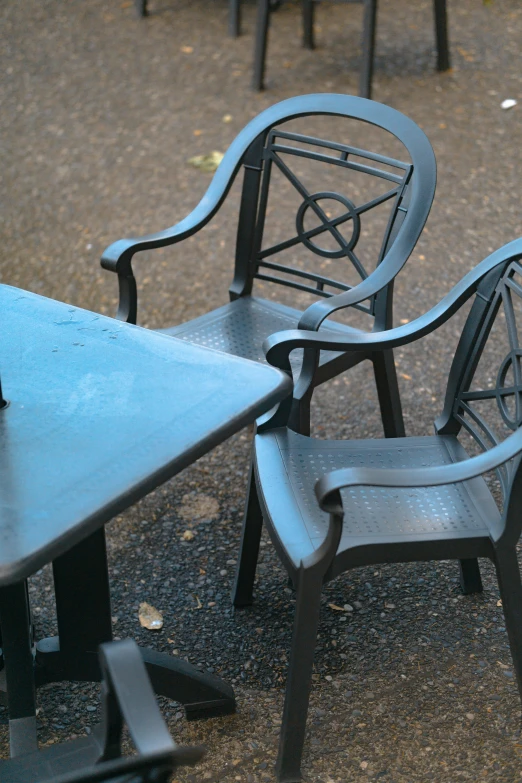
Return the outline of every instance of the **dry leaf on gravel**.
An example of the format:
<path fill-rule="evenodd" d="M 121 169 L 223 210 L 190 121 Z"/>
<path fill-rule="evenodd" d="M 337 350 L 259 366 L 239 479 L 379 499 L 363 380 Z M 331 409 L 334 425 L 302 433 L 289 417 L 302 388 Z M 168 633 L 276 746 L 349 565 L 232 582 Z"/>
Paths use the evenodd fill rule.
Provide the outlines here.
<path fill-rule="evenodd" d="M 218 151 L 213 151 L 207 154 L 195 156 L 188 159 L 188 163 L 204 172 L 212 173 L 217 169 L 223 158 L 224 154 Z"/>
<path fill-rule="evenodd" d="M 156 608 L 146 602 L 142 602 L 139 606 L 139 620 L 141 626 L 149 630 L 160 630 L 163 626 L 163 616 Z"/>

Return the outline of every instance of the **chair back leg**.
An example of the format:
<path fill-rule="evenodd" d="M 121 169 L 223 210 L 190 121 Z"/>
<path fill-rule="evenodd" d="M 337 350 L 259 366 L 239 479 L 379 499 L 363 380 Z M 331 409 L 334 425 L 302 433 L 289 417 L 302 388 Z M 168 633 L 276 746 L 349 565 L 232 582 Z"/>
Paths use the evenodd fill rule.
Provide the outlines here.
<path fill-rule="evenodd" d="M 451 68 L 448 39 L 447 11 L 446 0 L 434 0 L 434 13 L 437 53 L 437 71 L 446 71 Z"/>
<path fill-rule="evenodd" d="M 258 0 L 257 10 L 256 34 L 254 59 L 253 82 L 253 89 L 259 91 L 264 89 L 265 66 L 268 37 L 268 32 L 270 12 L 270 0 Z"/>
<path fill-rule="evenodd" d="M 301 760 L 305 737 L 307 717 L 312 678 L 313 665 L 320 611 L 322 584 L 321 572 L 317 569 L 306 570 L 301 568 L 297 587 L 296 610 L 284 706 L 278 758 L 276 765 L 276 772 L 279 783 L 299 783 L 301 779 Z"/>
<path fill-rule="evenodd" d="M 520 695 L 522 700 L 522 587 L 516 550 L 514 546 L 506 550 L 497 550 L 495 562 L 507 632 Z"/>
<path fill-rule="evenodd" d="M 232 37 L 238 37 L 241 33 L 241 0 L 229 0 L 229 35 Z"/>
<path fill-rule="evenodd" d="M 384 433 L 385 437 L 405 437 L 405 431 L 395 363 L 392 349 L 374 353 L 372 359 Z"/>
<path fill-rule="evenodd" d="M 251 464 L 248 483 L 247 496 L 240 547 L 240 551 L 232 594 L 232 600 L 235 607 L 247 606 L 252 604 L 253 588 L 258 558 L 263 519 L 258 497 L 253 465 Z"/>
<path fill-rule="evenodd" d="M 465 595 L 482 592 L 483 588 L 478 560 L 476 558 L 460 560 L 460 584 L 462 592 Z"/>
<path fill-rule="evenodd" d="M 364 15 L 362 45 L 362 64 L 360 78 L 360 86 L 359 93 L 360 97 L 371 99 L 372 95 L 372 84 L 374 64 L 375 37 L 376 31 L 377 5 L 377 0 L 364 0 Z"/>
<path fill-rule="evenodd" d="M 314 22 L 315 0 L 302 0 L 303 31 L 303 46 L 308 49 L 312 50 L 315 48 L 314 33 Z"/>

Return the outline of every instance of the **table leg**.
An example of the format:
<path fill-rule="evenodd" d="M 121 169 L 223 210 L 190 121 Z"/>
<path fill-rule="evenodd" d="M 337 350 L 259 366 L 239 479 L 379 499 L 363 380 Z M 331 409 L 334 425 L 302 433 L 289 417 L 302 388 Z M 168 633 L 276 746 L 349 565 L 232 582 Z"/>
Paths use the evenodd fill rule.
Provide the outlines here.
<path fill-rule="evenodd" d="M 42 640 L 36 645 L 36 680 L 38 685 L 61 680 L 100 681 L 101 677 L 98 661 L 98 646 L 112 639 L 111 609 L 104 528 L 101 528 L 53 562 L 53 571 L 58 629 L 58 636 Z"/>
<path fill-rule="evenodd" d="M 32 752 L 37 750 L 36 725 L 36 710 L 33 668 L 32 642 L 30 628 L 30 615 L 26 581 L 23 581 L 0 589 L 0 624 L 2 628 L 3 649 L 7 692 L 7 703 L 9 714 L 10 752 L 12 757 Z"/>
<path fill-rule="evenodd" d="M 36 649 L 36 681 L 38 685 L 62 680 L 83 681 L 99 681 L 101 677 L 97 656 L 98 645 L 112 639 L 110 596 L 104 529 L 100 529 L 53 562 L 53 567 L 59 636 L 38 642 Z M 200 671 L 186 662 L 166 654 L 143 648 L 142 653 L 155 692 L 183 704 L 188 720 L 230 714 L 235 711 L 235 700 L 232 688 L 218 677 Z"/>

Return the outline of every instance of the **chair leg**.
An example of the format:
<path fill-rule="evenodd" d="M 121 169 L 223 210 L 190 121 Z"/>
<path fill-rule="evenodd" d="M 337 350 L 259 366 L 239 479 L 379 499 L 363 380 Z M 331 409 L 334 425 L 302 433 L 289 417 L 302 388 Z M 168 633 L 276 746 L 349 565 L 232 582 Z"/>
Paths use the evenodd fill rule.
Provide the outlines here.
<path fill-rule="evenodd" d="M 322 582 L 320 574 L 302 569 L 299 576 L 290 663 L 287 682 L 278 757 L 276 765 L 276 772 L 279 783 L 298 783 L 301 779 L 300 767 L 305 735 L 314 657 L 319 619 Z"/>
<path fill-rule="evenodd" d="M 241 0 L 229 0 L 229 35 L 232 37 L 238 37 L 241 33 Z"/>
<path fill-rule="evenodd" d="M 364 0 L 364 16 L 363 27 L 362 50 L 362 65 L 360 79 L 360 86 L 359 93 L 360 97 L 371 99 L 372 95 L 372 86 L 374 63 L 375 37 L 376 31 L 377 4 L 377 0 Z"/>
<path fill-rule="evenodd" d="M 135 8 L 137 13 L 139 17 L 144 17 L 148 15 L 148 0 L 135 0 Z"/>
<path fill-rule="evenodd" d="M 314 0 L 302 0 L 303 30 L 303 46 L 308 49 L 312 50 L 315 48 L 314 33 L 314 13 L 315 9 Z"/>
<path fill-rule="evenodd" d="M 384 433 L 386 437 L 405 437 L 405 431 L 395 363 L 392 350 L 384 350 L 373 354 L 372 359 Z"/>
<path fill-rule="evenodd" d="M 434 0 L 434 9 L 435 27 L 437 50 L 437 71 L 446 71 L 451 68 L 448 39 L 447 13 L 446 0 Z"/>
<path fill-rule="evenodd" d="M 483 588 L 478 560 L 476 558 L 460 560 L 460 584 L 463 595 L 468 595 L 482 592 Z"/>
<path fill-rule="evenodd" d="M 522 587 L 518 562 L 514 545 L 510 550 L 496 552 L 496 568 L 507 632 L 520 695 L 522 699 Z"/>
<path fill-rule="evenodd" d="M 251 463 L 248 485 L 248 492 L 243 524 L 240 552 L 232 594 L 233 605 L 237 607 L 252 605 L 252 597 L 263 522 L 263 518 L 258 497 L 253 465 Z"/>
<path fill-rule="evenodd" d="M 253 78 L 253 89 L 259 91 L 264 90 L 264 82 L 267 44 L 268 40 L 268 32 L 270 12 L 270 4 L 269 0 L 258 0 L 256 30 Z"/>

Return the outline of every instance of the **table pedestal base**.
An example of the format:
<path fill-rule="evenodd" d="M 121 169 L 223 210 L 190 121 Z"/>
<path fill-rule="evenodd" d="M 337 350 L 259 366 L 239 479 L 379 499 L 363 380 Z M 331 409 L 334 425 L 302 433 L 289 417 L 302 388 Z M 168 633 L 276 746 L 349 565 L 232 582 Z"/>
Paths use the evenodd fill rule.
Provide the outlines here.
<path fill-rule="evenodd" d="M 225 682 L 217 677 L 199 670 L 189 663 L 165 653 L 161 653 L 148 648 L 140 648 L 155 693 L 179 702 L 183 705 L 188 720 L 193 720 L 235 713 L 235 699 L 233 689 Z M 59 637 L 52 637 L 39 641 L 36 646 L 35 665 L 35 682 L 37 687 L 49 683 L 63 681 L 100 681 L 101 677 L 97 653 L 90 653 L 85 651 L 61 652 Z"/>

